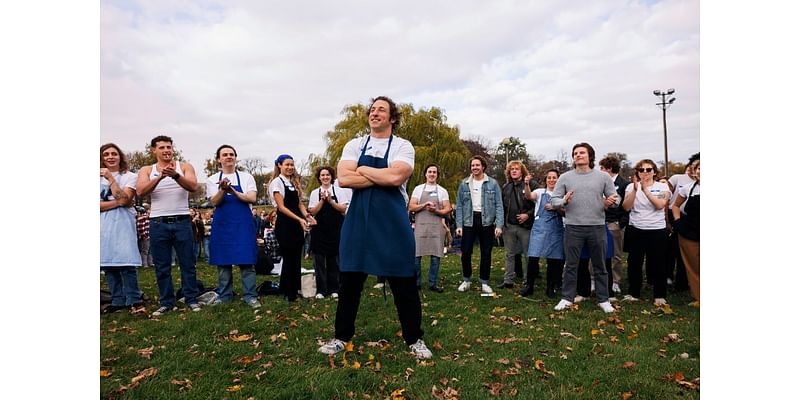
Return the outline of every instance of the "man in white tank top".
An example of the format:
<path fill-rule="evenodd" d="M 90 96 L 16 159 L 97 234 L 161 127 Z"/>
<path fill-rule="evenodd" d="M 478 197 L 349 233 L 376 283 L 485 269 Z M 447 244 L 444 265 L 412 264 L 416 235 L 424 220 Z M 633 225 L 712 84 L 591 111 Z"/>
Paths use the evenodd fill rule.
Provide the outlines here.
<path fill-rule="evenodd" d="M 175 309 L 176 297 L 174 291 L 171 273 L 171 258 L 173 247 L 179 259 L 183 295 L 189 308 L 193 311 L 201 311 L 197 301 L 198 291 L 193 244 L 192 227 L 189 215 L 188 194 L 196 190 L 197 181 L 194 169 L 191 164 L 175 161 L 171 137 L 161 135 L 151 139 L 151 150 L 158 161 L 153 165 L 144 167 L 139 171 L 136 190 L 139 196 L 151 195 L 150 228 L 150 253 L 153 258 L 160 298 L 160 307 L 152 315 L 158 316 Z"/>

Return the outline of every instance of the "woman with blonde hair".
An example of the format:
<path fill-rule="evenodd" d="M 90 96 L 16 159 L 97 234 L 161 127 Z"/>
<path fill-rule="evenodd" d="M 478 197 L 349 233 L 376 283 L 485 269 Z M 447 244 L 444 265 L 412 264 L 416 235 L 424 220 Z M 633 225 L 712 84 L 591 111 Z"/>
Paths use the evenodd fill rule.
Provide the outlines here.
<path fill-rule="evenodd" d="M 298 176 L 296 172 L 293 158 L 287 154 L 282 154 L 275 160 L 274 177 L 269 186 L 269 190 L 273 198 L 273 205 L 278 209 L 275 231 L 276 237 L 280 247 L 283 259 L 280 281 L 280 287 L 286 300 L 290 302 L 296 301 L 300 287 L 300 274 L 304 235 L 316 222 L 314 218 L 306 209 L 302 201 L 302 187 Z"/>

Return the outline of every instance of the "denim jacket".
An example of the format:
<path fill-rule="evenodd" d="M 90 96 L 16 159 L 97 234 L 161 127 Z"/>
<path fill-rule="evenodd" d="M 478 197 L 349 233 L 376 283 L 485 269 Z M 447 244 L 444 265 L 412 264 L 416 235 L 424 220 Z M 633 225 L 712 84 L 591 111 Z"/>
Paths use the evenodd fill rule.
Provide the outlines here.
<path fill-rule="evenodd" d="M 504 224 L 503 217 L 504 213 L 503 209 L 502 194 L 501 190 L 496 180 L 485 174 L 486 179 L 482 185 L 481 194 L 482 198 L 481 226 L 489 226 L 493 225 L 498 228 L 502 228 Z M 473 220 L 472 204 L 470 192 L 470 185 L 473 179 L 472 174 L 461 181 L 457 190 L 456 213 L 456 223 L 458 228 L 469 227 L 473 227 Z"/>

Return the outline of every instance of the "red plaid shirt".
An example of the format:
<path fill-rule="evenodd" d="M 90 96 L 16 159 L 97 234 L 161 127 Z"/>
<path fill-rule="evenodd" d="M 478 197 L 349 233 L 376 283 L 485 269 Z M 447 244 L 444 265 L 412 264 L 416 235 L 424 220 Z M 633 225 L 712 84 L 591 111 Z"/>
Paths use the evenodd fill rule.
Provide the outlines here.
<path fill-rule="evenodd" d="M 137 235 L 138 239 L 145 240 L 149 240 L 149 218 L 145 214 L 141 214 L 137 216 Z"/>

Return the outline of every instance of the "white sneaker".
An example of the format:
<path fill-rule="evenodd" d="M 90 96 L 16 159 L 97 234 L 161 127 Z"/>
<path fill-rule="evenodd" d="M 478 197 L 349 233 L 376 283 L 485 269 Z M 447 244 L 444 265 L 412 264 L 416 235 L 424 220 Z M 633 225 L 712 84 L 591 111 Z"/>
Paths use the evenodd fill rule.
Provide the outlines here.
<path fill-rule="evenodd" d="M 457 290 L 460 292 L 465 292 L 469 290 L 471 285 L 471 282 L 467 281 L 463 281 L 460 285 Z"/>
<path fill-rule="evenodd" d="M 591 282 L 591 292 L 595 292 L 595 283 L 593 279 Z"/>
<path fill-rule="evenodd" d="M 383 283 L 378 283 L 373 286 L 374 289 L 381 289 L 386 285 Z"/>
<path fill-rule="evenodd" d="M 414 354 L 417 359 L 428 359 L 432 358 L 432 352 L 428 349 L 426 345 L 422 339 L 418 339 L 417 342 L 409 346 L 411 350 Z"/>
<path fill-rule="evenodd" d="M 605 301 L 607 302 L 598 303 L 598 306 L 606 313 L 612 313 L 616 311 L 609 301 Z"/>
<path fill-rule="evenodd" d="M 344 350 L 346 346 L 346 343 L 338 339 L 334 338 L 327 343 L 318 348 L 318 352 L 331 355 L 336 354 Z"/>
<path fill-rule="evenodd" d="M 637 302 L 639 299 L 627 294 L 623 297 L 623 302 Z"/>
<path fill-rule="evenodd" d="M 493 294 L 493 291 L 489 285 L 485 284 L 481 284 L 481 292 L 484 294 Z"/>
<path fill-rule="evenodd" d="M 324 295 L 320 293 L 317 293 L 315 296 L 316 299 L 324 299 Z"/>
<path fill-rule="evenodd" d="M 615 293 L 620 293 L 621 291 L 620 287 L 619 287 L 618 283 L 613 283 L 612 286 L 612 291 Z"/>
<path fill-rule="evenodd" d="M 197 300 L 199 304 L 203 305 L 207 305 L 214 304 L 216 300 L 217 301 L 219 297 L 217 293 L 214 291 L 211 291 L 204 293 L 197 297 Z"/>
<path fill-rule="evenodd" d="M 245 303 L 251 307 L 251 308 L 256 309 L 260 308 L 263 305 L 256 299 L 252 299 L 249 301 Z"/>
<path fill-rule="evenodd" d="M 654 305 L 658 307 L 668 305 L 666 299 L 662 298 L 655 298 L 654 301 Z"/>
<path fill-rule="evenodd" d="M 337 299 L 339 297 L 338 293 L 335 292 L 331 294 L 331 297 L 335 299 Z"/>
<path fill-rule="evenodd" d="M 586 300 L 586 298 L 582 296 L 578 295 L 576 295 L 573 302 L 575 303 L 579 303 L 585 300 Z"/>
<path fill-rule="evenodd" d="M 193 303 L 188 305 L 188 306 L 193 312 L 197 312 L 201 311 L 201 307 L 200 305 L 196 303 Z"/>
<path fill-rule="evenodd" d="M 573 303 L 567 300 L 562 299 L 554 308 L 554 310 L 559 311 L 561 311 L 573 305 Z"/>

